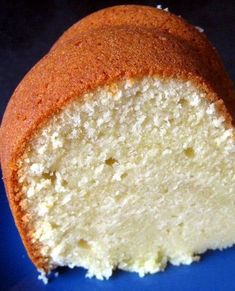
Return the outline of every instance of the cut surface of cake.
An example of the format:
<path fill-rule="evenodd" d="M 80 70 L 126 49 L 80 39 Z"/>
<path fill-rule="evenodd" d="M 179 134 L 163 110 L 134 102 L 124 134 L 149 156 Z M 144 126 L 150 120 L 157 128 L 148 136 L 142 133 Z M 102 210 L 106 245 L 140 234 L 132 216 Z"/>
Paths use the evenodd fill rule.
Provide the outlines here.
<path fill-rule="evenodd" d="M 5 112 L 1 128 L 1 162 L 6 190 L 15 221 L 29 255 L 39 270 L 47 273 L 59 266 L 83 267 L 88 270 L 87 275 L 98 279 L 109 278 L 116 268 L 137 272 L 140 276 L 164 270 L 168 262 L 176 265 L 189 264 L 199 259 L 199 255 L 209 249 L 222 249 L 235 244 L 235 172 L 234 89 L 215 51 L 205 37 L 184 21 L 165 11 L 141 6 L 121 6 L 98 12 L 83 20 L 66 33 L 46 56 L 27 74 L 14 93 Z M 194 35 L 196 40 L 182 38 L 175 28 L 170 32 L 170 21 L 164 31 L 164 21 L 159 22 L 161 17 L 171 19 L 174 25 L 184 26 L 190 36 Z M 136 25 L 133 9 L 138 11 L 140 25 Z M 153 13 L 148 26 L 144 16 Z M 103 23 L 102 17 L 110 18 L 109 25 Z M 124 16 L 130 9 L 131 18 Z M 116 18 L 109 15 L 116 13 Z"/>

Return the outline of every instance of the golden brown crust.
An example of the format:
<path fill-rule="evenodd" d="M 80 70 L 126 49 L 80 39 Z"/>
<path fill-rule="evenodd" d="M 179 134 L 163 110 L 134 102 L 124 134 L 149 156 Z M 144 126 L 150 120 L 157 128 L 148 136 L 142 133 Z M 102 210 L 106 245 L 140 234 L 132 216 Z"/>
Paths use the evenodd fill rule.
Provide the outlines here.
<path fill-rule="evenodd" d="M 190 44 L 199 50 L 206 52 L 208 47 L 210 51 L 212 47 L 208 42 L 207 38 L 204 34 L 199 32 L 196 28 L 188 23 L 183 19 L 167 11 L 146 6 L 134 5 L 122 5 L 120 6 L 116 6 L 104 9 L 89 15 L 73 25 L 59 38 L 53 46 L 52 49 L 64 44 L 69 41 L 78 38 L 81 32 L 86 32 L 95 28 L 103 27 L 129 25 L 137 27 L 143 27 L 152 29 L 155 28 L 169 33 L 183 40 L 192 43 Z"/>
<path fill-rule="evenodd" d="M 29 254 L 32 260 L 38 268 L 49 269 L 48 260 L 40 255 L 40 246 L 33 244 L 30 238 L 29 224 L 19 204 L 23 196 L 18 182 L 17 171 L 17 162 L 22 154 L 29 140 L 50 117 L 60 111 L 65 105 L 89 91 L 106 84 L 129 78 L 139 78 L 149 75 L 156 75 L 163 78 L 176 78 L 190 81 L 207 92 L 209 100 L 216 102 L 223 112 L 229 125 L 232 116 L 234 120 L 234 106 L 227 107 L 230 113 L 225 110 L 222 100 L 227 104 L 232 101 L 231 86 L 230 82 L 222 67 L 220 74 L 224 77 L 219 78 L 222 86 L 218 86 L 218 78 L 211 74 L 211 66 L 204 60 L 205 56 L 192 46 L 190 42 L 174 35 L 151 27 L 139 27 L 125 24 L 116 26 L 98 27 L 88 31 L 84 31 L 79 34 L 79 38 L 75 37 L 56 47 L 47 55 L 27 74 L 14 93 L 8 105 L 3 119 L 1 131 L 1 162 L 5 185 L 13 214 L 20 233 Z"/>

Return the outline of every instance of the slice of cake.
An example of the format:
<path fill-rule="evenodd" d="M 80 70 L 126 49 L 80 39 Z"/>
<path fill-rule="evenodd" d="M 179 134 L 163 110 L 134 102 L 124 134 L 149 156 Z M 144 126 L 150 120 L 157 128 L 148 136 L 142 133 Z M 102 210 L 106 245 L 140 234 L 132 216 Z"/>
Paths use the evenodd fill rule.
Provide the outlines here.
<path fill-rule="evenodd" d="M 199 259 L 198 255 L 209 249 L 221 249 L 235 244 L 235 143 L 233 122 L 235 114 L 234 105 L 234 90 L 216 52 L 201 33 L 181 19 L 165 11 L 141 6 L 120 6 L 101 11 L 89 16 L 74 26 L 60 38 L 51 51 L 27 74 L 14 93 L 6 109 L 1 128 L 1 162 L 5 186 L 13 215 L 22 239 L 30 257 L 39 270 L 47 273 L 59 266 L 81 266 L 88 269 L 88 276 L 95 276 L 99 279 L 110 277 L 115 268 L 138 272 L 140 276 L 163 270 L 168 262 L 175 264 L 188 264 Z"/>

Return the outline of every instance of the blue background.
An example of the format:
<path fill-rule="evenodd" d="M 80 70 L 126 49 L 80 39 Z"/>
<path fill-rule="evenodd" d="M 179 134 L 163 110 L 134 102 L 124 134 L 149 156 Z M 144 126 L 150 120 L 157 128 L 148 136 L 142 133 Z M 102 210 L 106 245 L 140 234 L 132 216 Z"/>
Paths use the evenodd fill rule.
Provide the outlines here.
<path fill-rule="evenodd" d="M 193 24 L 204 28 L 206 33 L 219 52 L 232 79 L 235 80 L 235 56 L 234 52 L 235 36 L 235 0 L 204 0 L 192 1 L 188 0 L 166 1 L 127 1 L 67 0 L 29 1 L 17 0 L 0 0 L 0 117 L 3 113 L 7 103 L 14 89 L 25 74 L 49 49 L 53 43 L 61 34 L 67 28 L 82 17 L 94 11 L 107 6 L 126 3 L 135 3 L 152 5 L 161 4 L 176 14 L 181 15 Z M 15 226 L 10 212 L 3 185 L 1 180 L 0 185 L 0 291 L 9 291 L 66 290 L 70 291 L 77 290 L 85 291 L 90 290 L 124 290 L 195 291 L 235 291 L 235 247 L 222 251 L 210 251 L 203 255 L 201 261 L 188 266 L 176 267 L 169 265 L 165 272 L 147 276 L 141 279 L 136 274 L 119 271 L 115 272 L 113 277 L 107 281 L 101 281 L 85 278 L 85 270 L 80 268 L 72 269 L 63 268 L 59 269 L 60 276 L 56 278 L 52 274 L 49 284 L 45 286 L 41 281 L 37 280 L 37 272 L 27 256 Z"/>

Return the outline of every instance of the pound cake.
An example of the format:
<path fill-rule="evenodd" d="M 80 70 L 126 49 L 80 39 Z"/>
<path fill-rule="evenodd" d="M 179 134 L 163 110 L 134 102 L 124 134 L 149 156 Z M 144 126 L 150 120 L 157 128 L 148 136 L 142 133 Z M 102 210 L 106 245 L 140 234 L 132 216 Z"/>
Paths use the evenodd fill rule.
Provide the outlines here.
<path fill-rule="evenodd" d="M 108 8 L 88 16 L 70 28 L 55 44 L 48 54 L 33 67 L 18 86 L 9 102 L 2 121 L 0 146 L 3 177 L 8 199 L 17 227 L 30 258 L 41 273 L 46 274 L 59 266 L 82 267 L 88 269 L 87 276 L 101 279 L 110 277 L 116 268 L 137 272 L 141 276 L 163 270 L 169 262 L 175 265 L 188 264 L 199 259 L 199 255 L 209 249 L 222 249 L 235 244 L 235 141 L 234 120 L 235 114 L 234 89 L 216 51 L 202 33 L 182 19 L 166 11 L 149 7 L 128 5 Z"/>

